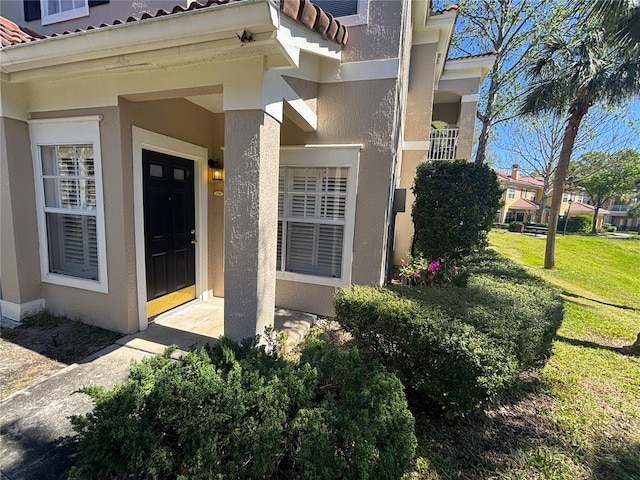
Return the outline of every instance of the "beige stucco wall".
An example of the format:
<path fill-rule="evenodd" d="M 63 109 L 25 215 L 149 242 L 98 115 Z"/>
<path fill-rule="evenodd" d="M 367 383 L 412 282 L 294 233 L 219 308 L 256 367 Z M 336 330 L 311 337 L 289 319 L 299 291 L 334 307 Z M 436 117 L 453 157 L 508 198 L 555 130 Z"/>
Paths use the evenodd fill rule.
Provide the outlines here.
<path fill-rule="evenodd" d="M 303 132 L 290 122 L 285 121 L 282 126 L 281 141 L 283 145 L 347 143 L 363 143 L 363 149 L 360 155 L 354 240 L 354 261 L 352 267 L 352 284 L 378 284 L 382 281 L 385 250 L 387 202 L 391 183 L 390 178 L 393 153 L 394 100 L 396 93 L 396 83 L 395 79 L 356 82 L 322 84 L 318 85 L 318 131 L 314 133 Z M 287 308 L 302 309 L 324 315 L 333 316 L 333 288 L 278 280 L 276 291 L 276 305 Z M 308 307 L 311 302 L 314 309 Z"/>
<path fill-rule="evenodd" d="M 17 304 L 29 302 L 41 298 L 39 251 L 36 214 L 33 164 L 31 155 L 28 125 L 24 122 L 0 116 L 0 282 L 2 290 L 2 299 Z"/>
<path fill-rule="evenodd" d="M 40 19 L 27 22 L 24 17 L 23 0 L 1 0 L 0 5 L 0 15 L 11 20 L 18 25 L 27 27 L 37 33 L 48 35 L 65 31 L 73 31 L 77 29 L 85 29 L 90 25 L 99 25 L 103 23 L 111 24 L 116 19 L 126 20 L 131 15 L 139 16 L 146 12 L 154 13 L 158 10 L 163 8 L 169 11 L 176 5 L 187 5 L 186 0 L 112 0 L 107 4 L 90 7 L 89 16 L 43 26 Z"/>
<path fill-rule="evenodd" d="M 453 92 L 461 96 L 464 95 L 468 95 L 478 93 L 479 85 L 479 77 L 475 77 L 454 79 L 441 79 L 438 84 L 438 88 L 437 92 Z"/>
<path fill-rule="evenodd" d="M 349 27 L 349 40 L 347 46 L 343 49 L 342 62 L 354 62 L 380 59 L 395 58 L 399 56 L 400 34 L 401 30 L 400 26 L 403 14 L 406 14 L 406 7 L 408 2 L 393 0 L 369 0 L 368 23 L 364 25 L 357 25 Z"/>
<path fill-rule="evenodd" d="M 451 125 L 457 125 L 459 117 L 460 109 L 460 103 L 437 103 L 433 105 L 433 121 L 441 121 L 446 122 Z"/>
<path fill-rule="evenodd" d="M 35 118 L 50 118 L 89 115 L 102 115 L 100 126 L 105 225 L 108 279 L 108 293 L 106 294 L 46 283 L 43 283 L 43 294 L 46 304 L 46 308 L 57 314 L 65 314 L 70 318 L 124 333 L 132 332 L 138 330 L 138 323 L 136 311 L 135 264 L 133 253 L 133 246 L 125 234 L 125 218 L 131 212 L 132 194 L 126 187 L 132 180 L 132 173 L 123 167 L 122 158 L 123 144 L 121 144 L 119 111 L 117 107 L 101 107 L 103 108 L 81 109 L 53 112 L 40 112 L 31 114 Z"/>
<path fill-rule="evenodd" d="M 146 130 L 207 148 L 210 158 L 222 159 L 221 147 L 223 143 L 224 133 L 224 115 L 214 114 L 184 99 L 174 99 L 139 102 L 134 103 L 121 98 L 119 102 L 121 117 L 121 131 L 123 147 L 123 162 L 131 172 L 133 168 L 132 135 L 132 125 Z M 207 196 L 208 212 L 208 240 L 200 237 L 200 241 L 208 242 L 208 287 L 214 296 L 223 296 L 223 207 L 224 197 L 214 196 L 213 190 L 224 191 L 224 182 L 213 181 L 209 179 Z M 125 223 L 131 227 L 127 235 L 133 243 L 133 197 L 131 197 L 130 213 Z M 126 187 L 133 193 L 133 184 Z"/>
<path fill-rule="evenodd" d="M 404 136 L 404 141 L 428 141 L 430 132 L 430 125 L 432 118 L 435 72 L 435 64 L 437 44 L 426 44 L 422 45 L 414 45 L 411 49 L 411 64 L 409 70 L 409 79 L 406 120 Z"/>
<path fill-rule="evenodd" d="M 119 107 L 108 107 L 57 112 L 34 113 L 33 118 L 42 118 L 100 114 L 104 117 L 100 124 L 105 218 L 109 293 L 105 294 L 51 284 L 43 284 L 43 294 L 47 308 L 56 313 L 64 313 L 70 317 L 124 333 L 138 330 L 138 319 L 134 226 L 132 125 L 187 142 L 207 147 L 211 151 L 220 153 L 222 120 L 222 115 L 215 115 L 185 100 L 179 99 L 133 103 L 120 98 Z M 217 245 L 209 255 L 209 286 L 215 286 L 213 294 L 222 292 L 222 246 L 222 228 L 218 222 L 222 214 L 221 201 L 212 194 L 213 187 L 210 181 L 207 196 L 209 204 L 209 233 L 211 242 Z"/>

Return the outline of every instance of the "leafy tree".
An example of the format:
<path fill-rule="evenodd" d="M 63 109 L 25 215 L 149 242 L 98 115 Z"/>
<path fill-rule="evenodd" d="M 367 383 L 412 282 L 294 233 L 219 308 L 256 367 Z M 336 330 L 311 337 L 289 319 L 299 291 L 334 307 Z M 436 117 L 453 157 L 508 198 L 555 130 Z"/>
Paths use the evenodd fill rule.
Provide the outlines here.
<path fill-rule="evenodd" d="M 583 188 L 589 195 L 594 203 L 593 225 L 591 232 L 596 233 L 596 222 L 599 211 L 608 201 L 632 192 L 640 182 L 640 152 L 632 149 L 625 149 L 610 155 L 603 152 L 591 152 L 582 156 L 576 163 L 575 167 L 576 173 L 573 183 L 577 186 Z"/>
<path fill-rule="evenodd" d="M 591 106 L 598 102 L 618 104 L 640 91 L 640 58 L 637 54 L 637 47 L 632 49 L 620 48 L 620 42 L 609 25 L 610 19 L 605 22 L 600 14 L 592 12 L 583 25 L 582 30 L 566 38 L 553 38 L 546 42 L 529 72 L 529 78 L 533 83 L 521 107 L 522 113 L 554 112 L 558 114 L 568 110 L 569 117 L 564 131 L 562 146 L 554 178 L 552 202 L 545 254 L 545 268 L 552 269 L 555 265 L 555 238 L 560 207 L 569 163 L 576 138 L 583 118 L 588 112 Z M 636 13 L 640 6 L 633 6 L 632 0 L 625 0 L 627 6 L 616 25 L 625 23 L 622 17 Z"/>
<path fill-rule="evenodd" d="M 552 192 L 552 184 L 562 145 L 565 118 L 552 113 L 526 117 L 517 117 L 504 126 L 504 138 L 499 145 L 501 149 L 509 153 L 509 162 L 516 162 L 527 172 L 541 179 L 543 183 L 542 189 L 543 193 L 536 216 L 536 222 L 541 222 Z M 634 125 L 633 120 L 628 118 L 627 109 L 611 110 L 598 109 L 584 121 L 576 138 L 573 152 L 578 154 L 587 150 L 608 150 L 612 145 L 629 143 L 637 132 L 630 128 L 621 128 Z"/>
<path fill-rule="evenodd" d="M 415 196 L 412 212 L 414 227 L 414 235 L 411 251 L 413 257 L 421 255 L 429 259 L 445 259 L 456 260 L 472 253 L 486 244 L 486 235 L 500 206 L 501 188 L 494 172 L 486 165 L 471 164 L 461 160 L 450 162 L 426 162 L 418 166 L 413 192 Z"/>
<path fill-rule="evenodd" d="M 555 31 L 567 18 L 568 9 L 565 1 L 557 0 L 550 2 L 546 0 L 460 0 L 459 5 L 459 29 L 454 41 L 453 55 L 471 55 L 480 52 L 496 51 L 496 59 L 488 75 L 488 81 L 482 89 L 477 114 L 481 126 L 475 160 L 477 164 L 485 163 L 488 143 L 494 126 L 510 119 L 518 114 L 514 106 L 524 93 L 524 82 L 518 81 L 523 75 L 525 67 L 530 60 L 534 47 L 540 44 L 549 31 Z"/>
<path fill-rule="evenodd" d="M 640 202 L 633 203 L 635 204 L 629 206 L 627 210 L 627 216 L 632 219 L 640 218 Z"/>

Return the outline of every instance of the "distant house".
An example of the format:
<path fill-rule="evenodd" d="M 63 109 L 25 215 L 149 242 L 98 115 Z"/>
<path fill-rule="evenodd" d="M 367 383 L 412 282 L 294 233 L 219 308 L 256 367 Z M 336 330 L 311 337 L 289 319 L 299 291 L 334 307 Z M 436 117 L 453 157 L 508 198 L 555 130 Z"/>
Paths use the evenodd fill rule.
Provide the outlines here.
<path fill-rule="evenodd" d="M 640 231 L 640 217 L 631 217 L 629 214 L 629 209 L 640 201 L 640 194 L 636 193 L 623 200 L 618 199 L 610 201 L 605 205 L 608 212 L 604 217 L 605 222 L 617 227 L 618 230 L 623 230 Z"/>
<path fill-rule="evenodd" d="M 545 184 L 543 178 L 535 175 L 529 176 L 521 175 L 519 165 L 514 164 L 510 173 L 494 170 L 504 191 L 502 197 L 503 204 L 496 217 L 496 223 L 508 223 L 513 221 L 526 222 L 535 222 L 538 217 L 541 222 L 547 223 L 551 204 L 551 189 L 547 190 L 548 197 L 544 199 Z M 595 210 L 590 199 L 586 193 L 579 191 L 575 192 L 564 192 L 559 216 L 570 215 L 588 215 L 593 216 Z M 605 216 L 611 212 L 602 207 L 599 211 L 596 228 L 600 228 L 604 222 Z M 537 216 L 541 209 L 541 214 Z"/>
<path fill-rule="evenodd" d="M 17 319 L 42 308 L 125 333 L 145 329 L 155 315 L 186 302 L 224 296 L 224 330 L 232 339 L 252 336 L 273 322 L 274 305 L 332 316 L 335 288 L 351 284 L 381 284 L 406 250 L 411 236 L 410 214 L 400 200 L 412 183 L 417 164 L 427 159 L 470 158 L 479 86 L 495 59 L 495 54 L 446 59 L 458 14 L 456 5 L 434 12 L 425 0 L 369 0 L 347 1 L 270 0 L 156 1 L 0 1 L 0 172 L 1 184 L 0 275 L 2 315 Z M 446 128 L 431 130 L 432 121 L 445 122 Z"/>

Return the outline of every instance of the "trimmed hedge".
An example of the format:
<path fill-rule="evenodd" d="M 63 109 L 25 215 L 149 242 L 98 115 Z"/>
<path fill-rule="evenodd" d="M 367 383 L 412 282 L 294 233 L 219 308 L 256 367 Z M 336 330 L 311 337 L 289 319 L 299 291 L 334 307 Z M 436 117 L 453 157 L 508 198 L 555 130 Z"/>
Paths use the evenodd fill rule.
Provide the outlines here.
<path fill-rule="evenodd" d="M 593 217 L 588 215 L 580 215 L 570 216 L 567 222 L 566 215 L 559 219 L 558 226 L 558 231 L 564 231 L 565 222 L 567 223 L 566 230 L 567 232 L 576 233 L 587 233 L 591 232 L 593 225 Z"/>
<path fill-rule="evenodd" d="M 337 295 L 335 305 L 338 321 L 352 334 L 357 345 L 380 360 L 397 374 L 407 388 L 438 403 L 450 412 L 460 414 L 492 401 L 517 382 L 520 372 L 543 366 L 550 356 L 552 341 L 562 320 L 563 309 L 559 291 L 540 280 L 527 274 L 522 268 L 492 253 L 486 253 L 470 260 L 464 278 L 467 284 L 443 288 L 381 287 L 356 286 L 343 289 Z"/>
<path fill-rule="evenodd" d="M 69 479 L 282 479 L 334 479 L 338 473 L 344 479 L 398 479 L 411 467 L 416 445 L 413 420 L 400 381 L 377 362 L 363 361 L 356 350 L 343 351 L 312 337 L 307 340 L 300 362 L 294 362 L 266 354 L 263 348 L 254 348 L 254 342 L 239 344 L 223 338 L 214 346 L 191 352 L 180 362 L 171 360 L 168 353 L 132 364 L 129 381 L 110 390 L 90 386 L 81 390 L 93 399 L 96 408 L 86 416 L 73 417 L 72 422 L 79 435 L 79 465 L 71 471 Z"/>

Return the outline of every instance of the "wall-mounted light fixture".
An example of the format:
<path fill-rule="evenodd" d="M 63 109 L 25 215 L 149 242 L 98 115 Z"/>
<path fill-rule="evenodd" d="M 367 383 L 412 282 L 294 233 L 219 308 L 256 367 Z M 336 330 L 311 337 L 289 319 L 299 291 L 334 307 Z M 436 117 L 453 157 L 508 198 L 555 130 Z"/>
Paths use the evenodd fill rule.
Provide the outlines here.
<path fill-rule="evenodd" d="M 214 160 L 209 158 L 208 162 L 208 166 L 212 171 L 212 180 L 223 180 L 223 168 L 219 160 L 218 159 Z"/>

